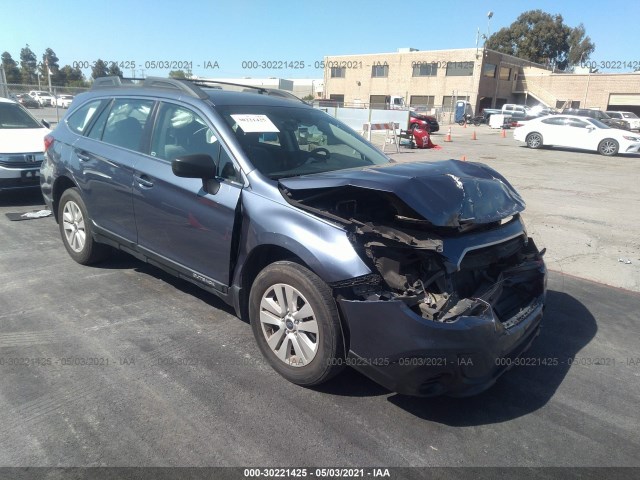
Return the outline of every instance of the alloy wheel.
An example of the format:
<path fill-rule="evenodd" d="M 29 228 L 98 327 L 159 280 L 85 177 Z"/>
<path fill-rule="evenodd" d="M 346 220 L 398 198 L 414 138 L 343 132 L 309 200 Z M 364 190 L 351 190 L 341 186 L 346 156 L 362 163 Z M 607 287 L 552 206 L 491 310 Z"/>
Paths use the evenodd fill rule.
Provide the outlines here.
<path fill-rule="evenodd" d="M 74 201 L 68 201 L 64 206 L 62 219 L 63 223 L 65 237 L 68 244 L 73 251 L 79 253 L 84 249 L 86 241 L 86 233 L 84 219 L 80 208 Z"/>
<path fill-rule="evenodd" d="M 263 295 L 260 304 L 260 323 L 262 332 L 269 347 L 280 360 L 288 365 L 296 367 L 302 367 L 309 364 L 315 357 L 318 350 L 319 338 L 318 323 L 313 309 L 306 298 L 295 288 L 288 284 L 278 283 L 267 289 Z"/>

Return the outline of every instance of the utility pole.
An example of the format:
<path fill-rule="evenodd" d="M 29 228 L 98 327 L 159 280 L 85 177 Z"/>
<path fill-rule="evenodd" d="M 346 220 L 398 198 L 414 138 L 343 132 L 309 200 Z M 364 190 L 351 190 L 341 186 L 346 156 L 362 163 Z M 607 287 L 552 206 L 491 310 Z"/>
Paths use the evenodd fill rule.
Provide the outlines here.
<path fill-rule="evenodd" d="M 50 93 L 52 92 L 51 77 L 51 71 L 49 67 L 48 60 L 48 58 L 45 59 L 45 64 L 47 72 L 48 82 L 48 89 Z"/>

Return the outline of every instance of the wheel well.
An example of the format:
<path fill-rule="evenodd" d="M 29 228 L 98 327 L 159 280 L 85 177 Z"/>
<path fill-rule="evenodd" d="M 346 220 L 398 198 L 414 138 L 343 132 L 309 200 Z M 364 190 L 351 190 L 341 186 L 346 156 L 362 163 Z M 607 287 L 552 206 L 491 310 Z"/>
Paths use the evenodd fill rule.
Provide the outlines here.
<path fill-rule="evenodd" d="M 241 287 L 240 299 L 238 299 L 241 319 L 249 323 L 250 321 L 248 307 L 249 293 L 254 280 L 260 272 L 267 266 L 272 263 L 285 260 L 297 263 L 312 271 L 313 271 L 300 257 L 285 248 L 274 245 L 262 245 L 255 248 L 249 255 L 244 263 L 240 281 Z M 341 330 L 343 334 L 344 352 L 348 351 L 350 338 L 349 329 L 343 319 L 339 306 L 337 304 Z"/>
<path fill-rule="evenodd" d="M 76 187 L 75 183 L 69 178 L 65 176 L 62 176 L 57 178 L 54 184 L 53 189 L 53 207 L 52 205 L 53 212 L 56 222 L 58 222 L 58 207 L 59 201 L 62 195 L 67 189 Z"/>

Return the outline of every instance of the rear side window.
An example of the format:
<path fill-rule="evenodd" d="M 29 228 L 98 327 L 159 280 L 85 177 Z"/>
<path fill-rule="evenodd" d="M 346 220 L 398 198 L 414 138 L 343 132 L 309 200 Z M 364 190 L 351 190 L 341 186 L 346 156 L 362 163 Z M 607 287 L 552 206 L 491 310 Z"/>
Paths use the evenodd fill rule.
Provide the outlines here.
<path fill-rule="evenodd" d="M 103 100 L 97 100 L 91 101 L 79 108 L 66 119 L 66 122 L 69 128 L 75 133 L 82 134 L 86 127 L 87 127 L 98 110 Z"/>
<path fill-rule="evenodd" d="M 121 147 L 140 152 L 142 151 L 142 140 L 145 125 L 154 104 L 154 100 L 130 99 L 118 99 L 114 101 L 107 118 L 102 137 L 102 141 Z"/>
<path fill-rule="evenodd" d="M 566 120 L 566 124 L 569 126 L 582 128 L 586 128 L 588 125 L 588 123 L 577 119 L 569 118 Z"/>
<path fill-rule="evenodd" d="M 542 123 L 553 125 L 564 125 L 566 117 L 552 117 L 542 120 Z"/>
<path fill-rule="evenodd" d="M 93 125 L 90 129 L 87 134 L 88 137 L 93 139 L 100 140 L 102 136 L 110 110 L 109 106 L 106 106 L 98 116 L 96 120 Z"/>

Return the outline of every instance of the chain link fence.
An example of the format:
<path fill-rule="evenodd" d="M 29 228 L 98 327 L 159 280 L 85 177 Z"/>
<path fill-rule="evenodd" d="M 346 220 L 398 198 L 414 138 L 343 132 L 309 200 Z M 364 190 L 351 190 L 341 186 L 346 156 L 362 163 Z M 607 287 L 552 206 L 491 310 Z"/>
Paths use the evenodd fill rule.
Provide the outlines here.
<path fill-rule="evenodd" d="M 39 120 L 42 119 L 54 125 L 64 116 L 71 102 L 75 96 L 90 89 L 83 87 L 68 87 L 52 86 L 50 90 L 48 85 L 44 86 L 36 84 L 13 84 L 0 82 L 0 97 L 4 97 L 16 101 L 32 112 Z"/>
<path fill-rule="evenodd" d="M 52 86 L 50 89 L 48 85 L 28 84 L 20 84 L 0 83 L 0 94 L 5 97 L 10 97 L 34 91 L 41 91 L 50 93 L 55 97 L 62 95 L 70 95 L 74 96 L 85 91 L 89 90 L 89 88 L 81 87 L 70 87 Z"/>

